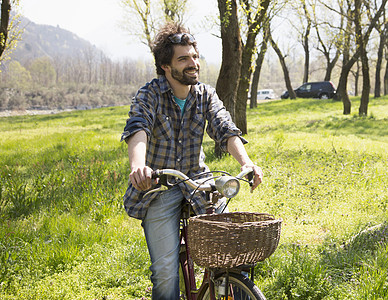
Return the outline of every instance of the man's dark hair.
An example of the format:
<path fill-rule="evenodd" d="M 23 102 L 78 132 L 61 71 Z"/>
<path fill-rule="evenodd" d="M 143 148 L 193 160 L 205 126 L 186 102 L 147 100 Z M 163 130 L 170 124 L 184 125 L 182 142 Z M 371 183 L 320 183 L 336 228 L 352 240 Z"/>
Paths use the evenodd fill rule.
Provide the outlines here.
<path fill-rule="evenodd" d="M 188 30 L 180 24 L 176 23 L 168 22 L 160 29 L 153 42 L 152 50 L 155 60 L 156 71 L 158 75 L 165 75 L 165 72 L 162 68 L 163 65 L 169 65 L 171 61 L 174 54 L 174 45 L 182 45 L 184 46 L 189 45 L 193 46 L 198 54 L 197 43 L 193 38 Z M 178 41 L 173 38 L 178 36 L 179 37 Z"/>

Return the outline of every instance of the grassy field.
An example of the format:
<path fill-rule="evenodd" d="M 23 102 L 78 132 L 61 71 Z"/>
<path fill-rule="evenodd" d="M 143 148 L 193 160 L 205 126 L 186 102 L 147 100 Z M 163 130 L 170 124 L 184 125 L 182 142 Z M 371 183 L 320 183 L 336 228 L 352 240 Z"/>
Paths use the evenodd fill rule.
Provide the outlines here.
<path fill-rule="evenodd" d="M 325 100 L 300 99 L 275 101 L 262 104 L 256 109 L 248 111 L 249 131 L 247 149 L 253 160 L 264 169 L 264 183 L 252 195 L 246 187 L 231 204 L 230 210 L 267 212 L 283 219 L 282 235 L 279 247 L 272 257 L 256 267 L 256 283 L 269 299 L 388 299 L 388 212 L 388 97 L 377 100 L 371 99 L 368 117 L 361 118 L 356 115 L 342 116 L 342 103 Z M 150 299 L 149 260 L 139 221 L 127 217 L 122 206 L 122 196 L 126 188 L 129 170 L 125 144 L 118 143 L 129 107 L 116 107 L 93 110 L 69 112 L 52 115 L 7 117 L 0 119 L 0 299 Z M 214 159 L 212 142 L 206 138 L 204 145 L 209 167 L 237 173 L 240 167 L 230 156 Z M 357 111 L 360 99 L 354 98 L 352 110 Z"/>

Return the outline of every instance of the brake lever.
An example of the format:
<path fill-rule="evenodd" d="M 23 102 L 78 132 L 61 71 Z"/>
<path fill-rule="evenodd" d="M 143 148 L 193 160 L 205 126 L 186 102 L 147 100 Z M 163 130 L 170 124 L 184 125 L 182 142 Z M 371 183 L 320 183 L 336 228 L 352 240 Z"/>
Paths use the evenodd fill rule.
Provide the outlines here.
<path fill-rule="evenodd" d="M 250 168 L 245 169 L 236 176 L 236 178 L 241 179 L 243 179 L 243 177 L 247 177 L 247 180 L 251 188 L 253 185 L 254 173 L 253 168 L 250 167 Z M 251 193 L 253 193 L 253 190 L 251 189 Z"/>
<path fill-rule="evenodd" d="M 170 188 L 174 186 L 168 181 L 168 175 L 162 174 L 161 174 L 159 170 L 157 170 L 152 173 L 152 179 L 159 179 L 159 182 L 160 186 L 145 193 L 143 197 L 156 192 L 168 190 Z"/>
<path fill-rule="evenodd" d="M 144 194 L 143 198 L 144 197 L 148 195 L 156 192 L 168 190 L 168 187 L 167 187 L 163 185 L 160 186 L 160 187 L 153 189 Z"/>

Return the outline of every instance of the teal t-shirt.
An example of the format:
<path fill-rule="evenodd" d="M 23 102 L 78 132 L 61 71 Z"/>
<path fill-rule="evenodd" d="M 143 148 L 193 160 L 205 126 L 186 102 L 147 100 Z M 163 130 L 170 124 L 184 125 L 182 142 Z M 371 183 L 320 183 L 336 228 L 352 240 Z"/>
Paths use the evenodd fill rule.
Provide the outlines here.
<path fill-rule="evenodd" d="M 181 109 L 181 114 L 182 116 L 184 112 L 185 102 L 186 104 L 186 99 L 183 100 L 178 98 L 174 96 L 173 95 L 174 99 L 174 100 L 178 105 Z"/>

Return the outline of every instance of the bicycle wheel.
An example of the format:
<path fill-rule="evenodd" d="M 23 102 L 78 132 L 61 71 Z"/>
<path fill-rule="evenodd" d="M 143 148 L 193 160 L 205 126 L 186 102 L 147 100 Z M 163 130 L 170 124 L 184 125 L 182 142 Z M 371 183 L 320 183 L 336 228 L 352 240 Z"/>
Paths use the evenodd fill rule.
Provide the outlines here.
<path fill-rule="evenodd" d="M 240 274 L 230 273 L 229 276 L 229 284 L 228 299 L 243 300 L 255 300 L 253 299 L 262 300 L 266 300 L 263 294 L 255 284 L 248 278 Z M 225 289 L 226 275 L 225 273 L 216 277 L 214 286 L 215 292 L 215 299 L 220 300 L 226 299 L 225 296 L 226 294 Z M 197 299 L 210 300 L 210 291 L 207 285 Z"/>

